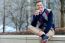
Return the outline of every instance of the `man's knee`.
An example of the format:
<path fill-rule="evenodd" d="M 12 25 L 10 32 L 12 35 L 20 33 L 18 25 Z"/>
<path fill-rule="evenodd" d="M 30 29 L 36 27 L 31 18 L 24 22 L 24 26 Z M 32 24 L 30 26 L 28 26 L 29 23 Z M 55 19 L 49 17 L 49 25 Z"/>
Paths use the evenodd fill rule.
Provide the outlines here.
<path fill-rule="evenodd" d="M 39 36 L 41 36 L 42 34 L 46 34 L 44 32 L 37 28 L 32 26 L 28 26 L 28 30 L 33 33 Z"/>
<path fill-rule="evenodd" d="M 48 31 L 47 36 L 49 36 L 49 39 L 52 38 L 55 33 L 54 30 L 49 30 L 49 33 Z"/>

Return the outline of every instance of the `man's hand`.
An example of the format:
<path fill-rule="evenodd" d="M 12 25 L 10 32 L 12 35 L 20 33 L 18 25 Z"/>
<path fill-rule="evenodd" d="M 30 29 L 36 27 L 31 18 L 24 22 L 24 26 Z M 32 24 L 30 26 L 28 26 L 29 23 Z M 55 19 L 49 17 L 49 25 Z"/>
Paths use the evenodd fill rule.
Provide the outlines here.
<path fill-rule="evenodd" d="M 35 15 L 39 15 L 39 12 L 41 11 L 37 10 L 36 11 L 34 14 Z"/>

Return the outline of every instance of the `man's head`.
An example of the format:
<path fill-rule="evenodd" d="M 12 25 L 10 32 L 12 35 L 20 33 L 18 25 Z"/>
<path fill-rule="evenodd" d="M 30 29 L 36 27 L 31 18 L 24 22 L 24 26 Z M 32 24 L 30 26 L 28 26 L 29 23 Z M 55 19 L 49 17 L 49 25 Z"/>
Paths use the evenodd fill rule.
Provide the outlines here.
<path fill-rule="evenodd" d="M 41 1 L 38 1 L 36 5 L 38 10 L 42 11 L 44 8 L 44 7 Z"/>

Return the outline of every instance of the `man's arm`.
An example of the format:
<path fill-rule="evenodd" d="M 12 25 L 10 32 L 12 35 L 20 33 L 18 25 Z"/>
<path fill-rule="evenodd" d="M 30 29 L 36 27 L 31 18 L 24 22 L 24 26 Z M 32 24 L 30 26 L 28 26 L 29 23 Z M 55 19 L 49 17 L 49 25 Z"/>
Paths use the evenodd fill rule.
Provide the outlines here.
<path fill-rule="evenodd" d="M 32 26 L 36 27 L 38 19 L 39 19 L 39 10 L 36 10 L 35 14 L 33 16 L 31 24 Z"/>
<path fill-rule="evenodd" d="M 38 19 L 39 19 L 39 16 L 37 15 L 33 15 L 33 18 L 31 24 L 32 26 L 36 27 Z"/>
<path fill-rule="evenodd" d="M 53 25 L 53 14 L 51 10 L 48 16 L 48 20 L 46 28 L 44 31 L 47 33 Z"/>

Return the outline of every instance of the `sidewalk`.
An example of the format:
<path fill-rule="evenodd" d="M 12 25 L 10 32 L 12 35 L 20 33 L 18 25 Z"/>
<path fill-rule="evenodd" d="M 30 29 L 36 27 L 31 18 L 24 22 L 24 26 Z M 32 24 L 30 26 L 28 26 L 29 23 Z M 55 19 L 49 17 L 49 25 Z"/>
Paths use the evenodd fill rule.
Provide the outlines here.
<path fill-rule="evenodd" d="M 38 36 L 34 35 L 0 35 L 0 43 L 40 43 L 40 38 Z M 57 35 L 53 36 L 53 38 L 49 40 L 49 42 L 47 43 L 65 43 L 65 35 Z"/>

